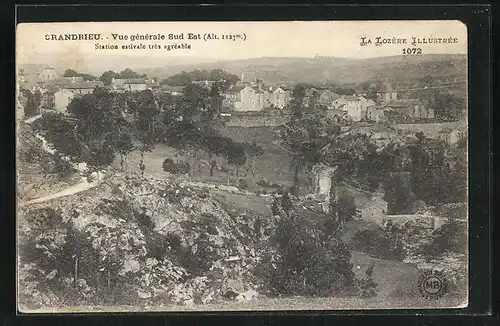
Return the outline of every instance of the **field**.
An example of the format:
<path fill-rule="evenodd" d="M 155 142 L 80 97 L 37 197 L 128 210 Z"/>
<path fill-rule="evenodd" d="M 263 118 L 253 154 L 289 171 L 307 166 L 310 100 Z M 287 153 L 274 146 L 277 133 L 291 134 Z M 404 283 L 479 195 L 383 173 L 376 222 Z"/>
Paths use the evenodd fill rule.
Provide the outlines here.
<path fill-rule="evenodd" d="M 177 160 L 190 163 L 191 170 L 188 177 L 191 181 L 238 186 L 238 178 L 247 180 L 249 191 L 272 192 L 274 189 L 261 187 L 256 184 L 259 180 L 264 180 L 284 186 L 290 187 L 293 183 L 293 172 L 290 166 L 291 159 L 286 150 L 277 144 L 274 133 L 274 128 L 268 127 L 245 128 L 239 127 L 220 127 L 221 134 L 239 142 L 256 142 L 264 151 L 263 155 L 255 157 L 249 157 L 244 165 L 238 168 L 238 173 L 233 165 L 227 164 L 224 158 L 218 157 L 211 158 L 207 153 L 199 152 L 196 157 L 192 154 L 184 154 L 180 153 Z M 168 174 L 163 171 L 162 164 L 166 157 L 175 160 L 177 150 L 159 143 L 151 152 L 144 153 L 145 173 L 150 176 L 165 178 Z M 134 151 L 127 156 L 126 170 L 139 173 L 140 151 Z M 300 175 L 300 183 L 304 192 L 308 192 L 308 179 L 306 175 Z M 219 168 L 215 170 L 211 177 L 210 172 L 209 161 L 215 159 Z M 116 156 L 114 167 L 120 168 L 120 158 Z"/>

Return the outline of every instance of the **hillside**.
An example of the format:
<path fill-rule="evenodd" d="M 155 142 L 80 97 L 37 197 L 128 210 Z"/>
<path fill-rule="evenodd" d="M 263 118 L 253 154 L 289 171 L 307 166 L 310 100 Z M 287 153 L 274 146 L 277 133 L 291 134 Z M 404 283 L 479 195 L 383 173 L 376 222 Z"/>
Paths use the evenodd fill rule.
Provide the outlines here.
<path fill-rule="evenodd" d="M 243 73 L 246 80 L 258 78 L 267 83 L 295 83 L 302 82 L 315 83 L 354 84 L 368 80 L 389 78 L 393 80 L 405 81 L 411 79 L 418 79 L 428 75 L 441 78 L 458 78 L 462 79 L 466 77 L 466 55 L 440 55 L 431 54 L 419 56 L 399 56 L 363 59 L 353 59 L 326 57 L 304 58 L 281 57 L 277 58 L 269 57 L 232 61 L 224 61 L 196 64 L 171 65 L 152 69 L 141 69 L 139 73 L 144 73 L 162 78 L 184 71 L 196 69 L 211 69 L 220 68 L 239 76 Z"/>
<path fill-rule="evenodd" d="M 437 54 L 428 54 L 419 56 L 397 56 L 363 59 L 356 59 L 329 57 L 304 58 L 296 57 L 266 57 L 241 60 L 218 61 L 208 58 L 170 58 L 166 60 L 162 59 L 136 58 L 124 56 L 108 55 L 100 58 L 89 56 L 75 62 L 64 62 L 54 59 L 58 56 L 41 56 L 32 61 L 19 63 L 19 67 L 30 73 L 38 71 L 43 65 L 52 65 L 62 72 L 69 67 L 79 71 L 99 75 L 108 70 L 118 71 L 129 68 L 140 73 L 145 73 L 149 76 L 163 78 L 185 71 L 190 71 L 196 69 L 213 69 L 220 68 L 239 76 L 244 75 L 244 80 L 253 80 L 258 78 L 269 84 L 278 83 L 287 83 L 294 84 L 300 82 L 319 84 L 352 84 L 375 79 L 382 80 L 387 78 L 405 83 L 409 80 L 413 81 L 428 75 L 443 81 L 455 79 L 466 79 L 466 55 L 450 54 L 445 55 Z"/>

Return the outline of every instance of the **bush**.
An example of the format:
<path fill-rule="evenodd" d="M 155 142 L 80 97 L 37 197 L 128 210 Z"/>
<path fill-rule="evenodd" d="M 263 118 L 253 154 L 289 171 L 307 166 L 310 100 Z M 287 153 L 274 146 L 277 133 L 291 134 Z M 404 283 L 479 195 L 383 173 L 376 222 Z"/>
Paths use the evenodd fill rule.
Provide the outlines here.
<path fill-rule="evenodd" d="M 76 135 L 74 131 L 74 122 L 67 119 L 66 117 L 59 113 L 44 113 L 41 118 L 36 121 L 34 125 L 35 130 L 43 131 L 45 137 L 49 143 L 53 144 L 54 148 L 61 153 L 78 159 L 81 158 L 81 153 L 80 149 L 82 145 L 81 140 Z"/>
<path fill-rule="evenodd" d="M 289 295 L 330 296 L 341 293 L 343 294 L 350 293 L 356 289 L 355 278 L 352 268 L 351 255 L 344 243 L 337 237 L 333 235 L 319 223 L 306 214 L 296 212 L 289 195 L 285 193 L 281 197 L 277 197 L 274 204 L 274 213 L 278 213 L 279 217 L 273 237 L 273 242 L 276 246 L 277 258 L 270 280 L 271 285 L 277 293 Z"/>
<path fill-rule="evenodd" d="M 162 261 L 167 253 L 170 245 L 169 238 L 157 232 L 151 232 L 145 234 L 146 247 L 148 255 L 148 257 L 154 258 L 159 261 Z"/>
<path fill-rule="evenodd" d="M 460 221 L 452 220 L 442 225 L 440 229 L 436 231 L 435 236 L 427 248 L 426 253 L 432 256 L 437 256 L 442 254 L 447 251 L 450 251 L 460 253 L 465 253 L 467 250 L 467 232 L 466 234 L 467 227 L 459 222 Z"/>
<path fill-rule="evenodd" d="M 404 252 L 402 243 L 398 237 L 388 237 L 383 230 L 377 229 L 365 229 L 356 233 L 349 244 L 350 247 L 354 250 L 365 252 L 374 257 L 382 259 L 389 259 L 402 261 L 404 258 Z"/>
<path fill-rule="evenodd" d="M 173 160 L 169 159 L 165 159 L 162 166 L 164 171 L 167 172 L 174 174 L 184 174 L 189 173 L 190 169 L 190 165 L 186 162 L 182 162 L 176 163 Z"/>
<path fill-rule="evenodd" d="M 270 183 L 267 180 L 261 179 L 257 181 L 256 184 L 262 187 L 270 187 Z"/>
<path fill-rule="evenodd" d="M 61 212 L 50 207 L 43 208 L 37 209 L 27 212 L 25 216 L 26 221 L 31 225 L 33 229 L 43 232 L 45 230 L 53 229 L 60 225 L 63 221 L 62 217 Z"/>
<path fill-rule="evenodd" d="M 57 173 L 58 177 L 63 179 L 67 178 L 75 171 L 69 161 L 64 159 L 60 156 L 56 156 L 54 159 L 54 172 Z"/>
<path fill-rule="evenodd" d="M 248 186 L 248 181 L 244 179 L 240 178 L 238 181 L 238 187 L 243 190 L 244 190 L 248 189 L 249 185 Z"/>
<path fill-rule="evenodd" d="M 369 298 L 373 297 L 377 295 L 377 289 L 378 285 L 374 280 L 373 275 L 374 263 L 372 263 L 367 269 L 365 273 L 367 277 L 358 281 L 358 285 L 360 290 L 359 296 L 363 298 Z"/>
<path fill-rule="evenodd" d="M 183 267 L 194 276 L 202 276 L 207 273 L 214 262 L 223 258 L 218 253 L 216 248 L 211 245 L 207 234 L 202 232 L 195 240 L 193 245 L 186 248 L 180 246 L 180 247 L 176 254 L 182 267 Z"/>

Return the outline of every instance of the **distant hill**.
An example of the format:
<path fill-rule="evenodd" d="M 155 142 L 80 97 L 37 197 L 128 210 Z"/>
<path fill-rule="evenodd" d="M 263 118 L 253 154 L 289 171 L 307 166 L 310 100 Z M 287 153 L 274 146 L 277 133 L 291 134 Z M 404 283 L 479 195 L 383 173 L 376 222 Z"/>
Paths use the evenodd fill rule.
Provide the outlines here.
<path fill-rule="evenodd" d="M 172 65 L 150 69 L 139 69 L 138 72 L 162 78 L 184 71 L 189 71 L 195 69 L 211 69 L 220 68 L 239 76 L 243 74 L 245 80 L 261 79 L 267 83 L 291 83 L 304 82 L 318 84 L 354 84 L 365 81 L 377 79 L 379 80 L 387 78 L 394 81 L 404 82 L 409 79 L 413 80 L 421 78 L 427 75 L 440 79 L 451 79 L 455 78 L 462 79 L 466 78 L 466 55 L 439 55 L 431 54 L 418 56 L 398 56 L 364 59 L 352 59 L 328 57 L 304 58 L 279 57 L 281 58 L 267 57 L 253 59 L 192 64 Z"/>
<path fill-rule="evenodd" d="M 431 54 L 415 56 L 397 56 L 363 59 L 356 59 L 329 57 L 301 58 L 293 57 L 266 57 L 242 60 L 222 61 L 217 61 L 207 58 L 172 57 L 166 58 L 140 58 L 121 55 L 90 55 L 70 61 L 67 57 L 64 61 L 58 55 L 38 54 L 31 60 L 20 63 L 20 68 L 28 68 L 28 73 L 44 65 L 50 65 L 62 72 L 68 68 L 98 76 L 108 70 L 119 71 L 129 68 L 141 74 L 145 73 L 151 77 L 165 78 L 184 71 L 191 71 L 195 69 L 213 69 L 220 68 L 239 76 L 243 75 L 245 80 L 252 81 L 258 78 L 269 84 L 283 83 L 288 84 L 295 84 L 299 82 L 318 84 L 354 84 L 370 80 L 382 80 L 387 79 L 403 84 L 410 84 L 414 81 L 428 75 L 439 81 L 445 82 L 450 80 L 466 78 L 466 55 L 444 54 Z"/>
<path fill-rule="evenodd" d="M 109 53 L 105 55 L 87 54 L 79 56 L 59 55 L 56 53 L 37 53 L 28 58 L 23 58 L 23 60 L 18 62 L 19 68 L 25 69 L 26 73 L 33 73 L 40 70 L 44 66 L 51 66 L 57 69 L 58 71 L 63 72 L 67 69 L 72 69 L 84 73 L 89 73 L 99 77 L 104 72 L 110 70 L 117 72 L 129 68 L 135 71 L 139 69 L 143 70 L 168 65 L 194 65 L 198 63 L 210 61 L 210 59 L 204 58 L 180 57 L 172 57 L 164 58 L 144 56 L 139 57 L 120 54 L 113 54 Z"/>

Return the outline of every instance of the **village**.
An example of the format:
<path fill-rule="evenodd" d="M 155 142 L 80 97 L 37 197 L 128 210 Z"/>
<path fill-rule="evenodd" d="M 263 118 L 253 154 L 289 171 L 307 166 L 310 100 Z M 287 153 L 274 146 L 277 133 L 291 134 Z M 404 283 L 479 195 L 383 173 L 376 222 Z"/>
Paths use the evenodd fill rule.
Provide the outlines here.
<path fill-rule="evenodd" d="M 341 127 L 341 137 L 352 135 L 364 135 L 373 139 L 379 150 L 390 143 L 401 142 L 406 139 L 415 139 L 418 133 L 429 140 L 425 149 L 431 157 L 435 157 L 439 142 L 445 145 L 444 163 L 452 167 L 455 163 L 452 152 L 467 136 L 465 123 L 461 121 L 438 121 L 432 108 L 425 106 L 420 99 L 407 98 L 405 91 L 399 91 L 386 80 L 383 87 L 370 99 L 364 94 L 340 95 L 325 87 L 310 87 L 306 89 L 303 101 L 304 108 L 309 105 L 311 97 L 315 97 L 317 105 L 321 107 L 326 117 Z M 145 76 L 130 78 L 112 78 L 108 86 L 98 80 L 89 80 L 81 76 L 65 76 L 53 67 L 44 67 L 37 74 L 25 75 L 22 71 L 19 76 L 19 88 L 40 94 L 41 98 L 36 112 L 31 112 L 31 120 L 45 112 L 55 111 L 64 114 L 72 100 L 76 97 L 91 93 L 99 87 L 115 93 L 150 91 L 163 92 L 178 97 L 182 95 L 185 86 L 161 85 L 157 78 L 149 78 Z M 220 116 L 228 127 L 256 128 L 269 126 L 274 127 L 286 124 L 290 116 L 285 109 L 292 99 L 293 86 L 282 85 L 266 86 L 262 80 L 246 81 L 243 72 L 238 81 L 221 94 L 223 98 Z M 364 189 L 357 188 L 358 194 L 353 198 L 364 198 L 356 205 L 363 218 L 375 219 L 379 224 L 387 220 L 387 202 L 383 201 L 384 194 L 374 192 L 370 197 Z M 316 182 L 310 188 L 320 198 L 329 199 L 330 181 L 329 167 L 314 166 Z M 25 117 L 26 98 L 21 90 L 18 97 L 17 119 L 22 121 Z M 198 80 L 191 83 L 210 89 L 216 81 L 212 80 Z M 411 216 L 403 217 L 395 216 L 389 218 L 403 221 L 407 221 Z M 413 219 L 421 219 L 421 215 L 416 214 Z M 366 196 L 373 198 L 366 202 Z"/>
<path fill-rule="evenodd" d="M 441 140 L 452 146 L 462 139 L 466 138 L 466 129 L 462 121 L 442 122 L 437 120 L 433 109 L 425 105 L 421 100 L 407 97 L 404 90 L 400 91 L 392 86 L 390 82 L 385 81 L 384 86 L 373 98 L 367 98 L 365 94 L 338 95 L 326 87 L 311 87 L 306 90 L 303 105 L 307 106 L 311 97 L 316 95 L 318 105 L 323 107 L 327 117 L 344 126 L 358 126 L 362 133 L 372 133 L 377 139 L 388 135 L 392 132 L 381 133 L 381 124 L 394 131 L 415 135 L 418 131 L 428 138 Z M 146 90 L 161 91 L 177 96 L 181 95 L 185 86 L 177 86 L 161 85 L 156 78 L 141 77 L 137 78 L 112 78 L 110 85 L 105 86 L 101 80 L 86 80 L 80 76 L 65 77 L 53 67 L 45 67 L 38 74 L 26 76 L 22 71 L 19 75 L 20 89 L 27 89 L 33 92 L 39 92 L 41 96 L 40 106 L 34 115 L 40 114 L 44 110 L 54 110 L 58 112 L 65 112 L 68 105 L 75 96 L 92 93 L 96 87 L 102 87 L 113 92 L 140 91 Z M 250 126 L 256 127 L 266 125 L 265 121 L 252 123 L 252 117 L 259 116 L 268 117 L 271 122 L 276 113 L 283 112 L 285 107 L 291 101 L 293 85 L 281 85 L 267 86 L 260 80 L 246 81 L 243 73 L 239 80 L 222 94 L 223 98 L 221 117 L 246 116 Z M 26 99 L 20 92 L 18 100 L 21 105 L 17 111 L 17 118 L 22 120 L 25 115 L 24 106 Z M 201 80 L 192 82 L 210 89 L 215 81 Z M 287 121 L 285 116 L 281 121 Z"/>

